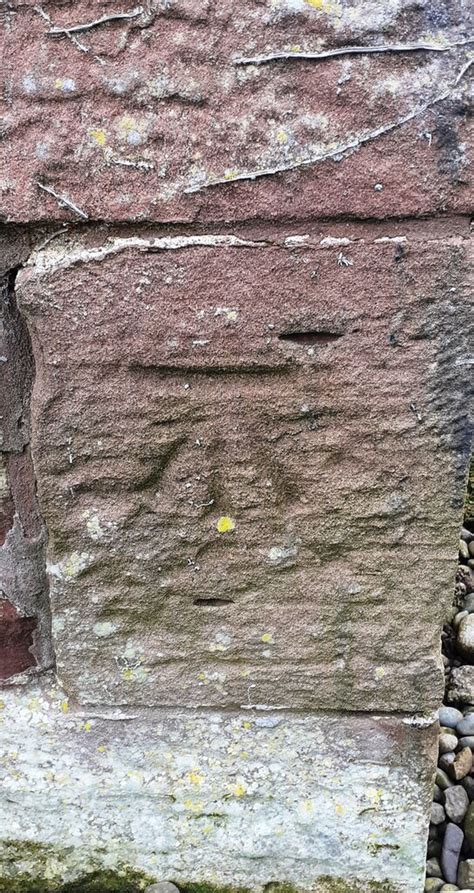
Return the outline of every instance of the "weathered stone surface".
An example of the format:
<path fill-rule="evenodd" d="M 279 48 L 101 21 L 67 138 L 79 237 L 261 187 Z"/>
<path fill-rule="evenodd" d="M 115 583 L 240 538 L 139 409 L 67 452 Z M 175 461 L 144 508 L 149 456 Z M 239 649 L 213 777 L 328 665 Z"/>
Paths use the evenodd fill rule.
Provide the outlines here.
<path fill-rule="evenodd" d="M 451 373 L 463 335 L 464 225 L 446 242 L 442 224 L 423 233 L 406 225 L 384 230 L 356 226 L 254 229 L 229 234 L 164 237 L 152 232 L 133 237 L 95 232 L 81 240 L 54 240 L 18 275 L 18 296 L 33 337 L 37 370 L 33 401 L 34 455 L 42 511 L 49 531 L 49 570 L 57 661 L 61 680 L 81 703 L 292 706 L 371 710 L 415 710 L 438 705 L 442 689 L 441 665 L 435 643 L 453 579 L 466 443 L 462 422 L 449 434 L 450 418 L 466 414 L 458 399 L 462 366 Z"/>
<path fill-rule="evenodd" d="M 72 3 L 44 0 L 42 7 L 32 2 L 8 5 L 4 30 L 5 110 L 3 127 L 1 213 L 9 220 L 81 219 L 80 214 L 102 220 L 208 221 L 263 217 L 354 214 L 372 218 L 452 210 L 469 212 L 467 101 L 465 69 L 468 59 L 469 7 L 460 0 L 412 4 L 411 0 L 355 0 L 349 5 L 331 0 L 257 0 L 187 3 L 121 4 L 119 12 L 130 15 L 87 28 L 87 24 L 118 13 L 112 0 L 82 0 Z M 336 51 L 335 57 L 305 60 L 304 52 Z M 295 58 L 252 62 L 279 52 L 294 54 Z M 406 51 L 371 53 L 364 49 L 395 46 Z M 85 25 L 85 31 L 57 34 L 57 29 Z M 70 202 L 66 210 L 48 189 Z"/>
<path fill-rule="evenodd" d="M 2 835 L 0 876 L 7 879 L 28 871 L 38 881 L 46 875 L 50 882 L 66 876 L 70 879 L 106 865 L 125 864 L 144 872 L 151 880 L 201 881 L 260 890 L 263 885 L 279 879 L 299 889 L 333 893 L 335 887 L 350 893 L 411 893 L 422 889 L 432 770 L 436 747 L 436 725 L 421 729 L 398 717 L 296 715 L 285 712 L 232 711 L 226 712 L 119 709 L 83 711 L 74 707 L 59 689 L 10 689 L 2 693 L 2 796 L 0 804 Z"/>

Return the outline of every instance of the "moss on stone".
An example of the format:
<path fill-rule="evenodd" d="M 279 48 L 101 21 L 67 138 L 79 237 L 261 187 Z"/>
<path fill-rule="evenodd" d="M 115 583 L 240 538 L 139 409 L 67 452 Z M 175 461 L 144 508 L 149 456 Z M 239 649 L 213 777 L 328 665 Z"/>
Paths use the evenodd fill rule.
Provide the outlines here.
<path fill-rule="evenodd" d="M 23 874 L 13 877 L 0 879 L 0 893 L 142 893 L 147 884 L 153 883 L 152 879 L 138 872 L 130 870 L 124 873 L 109 871 L 96 871 L 68 883 L 63 884 L 58 881 L 42 879 L 35 879 L 30 875 Z"/>
<path fill-rule="evenodd" d="M 137 893 L 145 888 L 146 885 L 153 883 L 153 880 L 142 873 L 131 869 L 126 869 L 123 873 L 103 870 L 94 872 L 83 877 L 73 882 L 65 884 L 59 888 L 62 893 Z"/>
<path fill-rule="evenodd" d="M 239 887 L 235 887 L 227 885 L 223 886 L 215 885 L 205 882 L 189 882 L 189 883 L 180 881 L 178 882 L 173 880 L 173 881 L 179 889 L 181 893 L 251 893 L 250 888 Z"/>
<path fill-rule="evenodd" d="M 317 893 L 398 893 L 398 888 L 392 882 L 386 881 L 367 881 L 365 885 L 361 885 L 361 881 L 353 881 L 327 876 L 317 879 L 320 886 L 316 886 Z"/>
<path fill-rule="evenodd" d="M 147 885 L 153 883 L 153 878 L 126 865 L 118 867 L 116 871 L 99 869 L 91 871 L 70 882 L 64 882 L 61 878 L 62 868 L 66 863 L 67 851 L 63 848 L 22 840 L 10 840 L 0 842 L 0 893 L 141 893 Z"/>

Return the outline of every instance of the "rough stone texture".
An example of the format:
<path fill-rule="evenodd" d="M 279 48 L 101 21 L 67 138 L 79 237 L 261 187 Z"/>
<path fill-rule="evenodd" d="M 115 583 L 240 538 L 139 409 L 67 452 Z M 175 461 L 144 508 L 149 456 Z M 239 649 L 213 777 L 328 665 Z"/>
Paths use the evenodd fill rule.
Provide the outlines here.
<path fill-rule="evenodd" d="M 3 9 L 3 104 L 0 191 L 1 236 L 6 374 L 3 453 L 0 458 L 0 675 L 5 677 L 5 717 L 0 736 L 8 795 L 2 803 L 3 888 L 10 892 L 11 872 L 68 880 L 96 867 L 118 868 L 124 860 L 150 880 L 239 884 L 260 892 L 265 883 L 284 882 L 319 893 L 421 893 L 435 749 L 432 708 L 442 699 L 439 630 L 451 597 L 470 436 L 468 390 L 469 301 L 466 215 L 472 203 L 467 163 L 468 4 L 455 2 L 296 0 L 146 0 L 141 7 L 102 0 L 22 0 Z M 452 703 L 474 701 L 464 667 L 452 673 Z M 55 659 L 63 693 L 36 689 L 31 677 L 48 671 Z"/>
<path fill-rule="evenodd" d="M 395 227 L 388 231 L 360 226 L 243 229 L 231 234 L 180 237 L 92 235 L 87 239 L 55 239 L 18 274 L 17 295 L 32 335 L 37 370 L 33 402 L 34 455 L 42 512 L 49 531 L 48 556 L 56 656 L 61 680 L 79 702 L 175 705 L 258 705 L 369 710 L 419 710 L 437 706 L 443 690 L 438 648 L 439 625 L 452 585 L 458 515 L 455 470 L 466 444 L 459 388 L 462 368 L 449 377 L 464 332 L 465 231 L 461 222 L 448 239 L 443 228 Z M 448 431 L 452 414 L 458 417 L 457 429 Z"/>
<path fill-rule="evenodd" d="M 421 729 L 401 718 L 274 713 L 124 710 L 75 711 L 63 692 L 45 687 L 25 691 L 9 689 L 4 692 L 2 782 L 4 794 L 0 807 L 4 877 L 25 873 L 52 878 L 82 874 L 105 865 L 126 863 L 144 871 L 152 880 L 199 881 L 258 889 L 277 878 L 314 892 L 409 893 L 422 889 L 426 827 L 436 735 L 434 726 Z M 43 848 L 15 845 L 15 840 L 41 841 Z M 347 885 L 333 886 L 324 876 L 345 877 Z"/>
<path fill-rule="evenodd" d="M 83 215 L 102 220 L 204 221 L 256 217 L 358 215 L 369 218 L 450 210 L 470 212 L 467 154 L 469 135 L 466 127 L 468 46 L 470 7 L 461 0 L 414 3 L 410 0 L 354 0 L 349 4 L 331 0 L 250 0 L 237 4 L 232 0 L 175 0 L 143 3 L 141 15 L 133 15 L 137 5 L 126 0 L 118 7 L 112 0 L 44 1 L 42 7 L 31 1 L 7 6 L 4 19 L 5 101 L 1 211 L 7 220 L 79 219 L 75 212 L 61 210 L 56 199 L 37 184 L 55 191 L 77 206 Z M 118 12 L 132 15 L 67 36 L 51 33 L 52 29 L 89 23 Z M 343 48 L 414 45 L 429 46 L 417 51 L 347 54 Z M 297 58 L 255 65 L 238 62 L 277 52 L 292 52 Z M 304 60 L 303 52 L 343 51 L 333 58 Z"/>

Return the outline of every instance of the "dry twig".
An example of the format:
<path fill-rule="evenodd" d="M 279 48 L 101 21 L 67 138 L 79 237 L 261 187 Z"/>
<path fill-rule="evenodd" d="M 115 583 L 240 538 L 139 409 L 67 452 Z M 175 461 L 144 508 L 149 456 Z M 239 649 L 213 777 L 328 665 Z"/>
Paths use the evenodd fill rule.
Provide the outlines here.
<path fill-rule="evenodd" d="M 438 45 L 431 43 L 422 43 L 364 46 L 345 46 L 318 52 L 304 51 L 281 51 L 250 57 L 238 57 L 234 59 L 234 65 L 259 65 L 274 61 L 296 59 L 317 61 L 340 56 L 388 53 L 400 53 L 425 51 L 432 52 L 446 52 L 467 44 L 474 42 L 474 38 L 470 38 L 452 44 Z"/>
<path fill-rule="evenodd" d="M 88 220 L 89 218 L 86 212 L 82 211 L 76 204 L 69 199 L 57 193 L 54 189 L 43 184 L 38 181 L 35 184 L 42 190 L 54 197 L 60 205 L 70 209 L 83 219 Z"/>

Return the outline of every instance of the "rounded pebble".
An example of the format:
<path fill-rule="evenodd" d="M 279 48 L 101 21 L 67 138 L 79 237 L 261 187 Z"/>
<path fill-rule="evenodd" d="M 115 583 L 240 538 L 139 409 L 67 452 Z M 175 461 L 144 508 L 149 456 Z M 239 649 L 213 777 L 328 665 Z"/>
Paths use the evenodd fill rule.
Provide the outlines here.
<path fill-rule="evenodd" d="M 429 877 L 433 877 L 442 878 L 443 876 L 440 864 L 438 859 L 435 857 L 427 860 L 426 867 L 426 875 Z"/>
<path fill-rule="evenodd" d="M 459 623 L 457 630 L 457 645 L 461 653 L 465 655 L 468 658 L 474 658 L 474 614 L 467 613 Z"/>
<path fill-rule="evenodd" d="M 470 800 L 474 800 L 474 779 L 472 776 L 468 776 L 463 778 L 461 782 L 462 785 L 465 789 L 467 793 Z"/>
<path fill-rule="evenodd" d="M 457 613 L 454 618 L 452 624 L 455 629 L 457 629 L 461 622 L 465 617 L 469 616 L 468 611 L 464 610 Z"/>
<path fill-rule="evenodd" d="M 439 711 L 439 720 L 440 726 L 454 729 L 463 718 L 463 714 L 456 708 L 443 705 Z"/>
<path fill-rule="evenodd" d="M 445 880 L 450 883 L 456 883 L 460 856 L 465 834 L 457 824 L 449 823 L 446 828 L 442 849 L 441 862 L 442 872 Z"/>
<path fill-rule="evenodd" d="M 447 774 L 444 770 L 438 767 L 436 773 L 435 781 L 438 786 L 441 790 L 445 790 L 453 784 L 453 783 Z"/>
<path fill-rule="evenodd" d="M 469 798 L 465 788 L 461 785 L 454 785 L 445 792 L 445 799 L 444 808 L 447 816 L 453 823 L 460 824 L 463 820 L 469 806 Z"/>
<path fill-rule="evenodd" d="M 468 713 L 460 720 L 456 727 L 456 730 L 461 737 L 472 735 L 474 735 L 474 713 Z"/>
<path fill-rule="evenodd" d="M 468 890 L 472 891 L 474 888 L 474 859 L 468 859 L 461 862 L 459 867 L 458 884 L 467 891 Z"/>
<path fill-rule="evenodd" d="M 450 767 L 454 762 L 456 756 L 455 753 L 451 751 L 452 752 L 445 753 L 440 756 L 438 762 L 439 768 L 447 772 L 448 772 Z"/>
<path fill-rule="evenodd" d="M 439 893 L 444 883 L 443 879 L 430 877 L 426 879 L 424 889 L 424 893 Z"/>
<path fill-rule="evenodd" d="M 455 750 L 458 744 L 458 740 L 456 735 L 450 734 L 442 733 L 439 737 L 438 745 L 440 754 L 445 754 L 451 752 Z"/>
<path fill-rule="evenodd" d="M 179 893 L 179 888 L 171 882 L 165 881 L 161 881 L 153 884 L 146 887 L 144 893 Z"/>
<path fill-rule="evenodd" d="M 434 825 L 438 825 L 445 821 L 446 816 L 444 808 L 441 804 L 433 803 L 431 813 L 431 823 Z"/>
<path fill-rule="evenodd" d="M 470 773 L 473 763 L 473 755 L 471 750 L 467 746 L 456 754 L 455 759 L 448 769 L 448 773 L 455 781 L 459 781 Z"/>
<path fill-rule="evenodd" d="M 459 745 L 462 747 L 470 747 L 472 751 L 474 748 L 474 735 L 470 735 L 470 736 L 463 737 L 459 739 Z"/>
<path fill-rule="evenodd" d="M 474 802 L 471 802 L 466 813 L 464 824 L 464 831 L 466 838 L 467 843 L 471 851 L 474 849 Z M 474 859 L 473 862 L 474 865 Z"/>
<path fill-rule="evenodd" d="M 474 612 L 474 593 L 468 593 L 465 597 L 463 601 L 463 609 L 468 611 L 470 613 Z"/>

